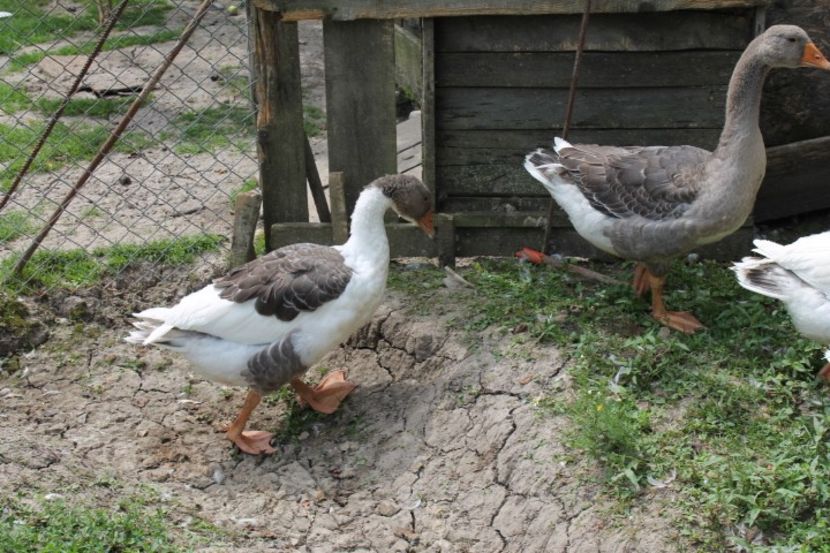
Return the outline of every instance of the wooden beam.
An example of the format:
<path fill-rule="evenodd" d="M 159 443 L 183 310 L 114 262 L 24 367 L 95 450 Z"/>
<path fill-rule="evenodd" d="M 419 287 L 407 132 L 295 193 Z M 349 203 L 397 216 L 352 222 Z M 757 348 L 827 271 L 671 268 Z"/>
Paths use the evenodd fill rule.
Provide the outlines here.
<path fill-rule="evenodd" d="M 324 189 L 317 169 L 315 157 L 307 135 L 304 134 L 304 157 L 308 183 L 318 216 L 319 222 L 331 222 L 331 216 L 326 198 Z"/>
<path fill-rule="evenodd" d="M 818 138 L 767 148 L 767 169 L 765 179 L 759 191 L 753 215 L 756 223 L 823 209 L 830 207 L 830 195 L 827 190 L 830 179 L 830 136 Z"/>
<path fill-rule="evenodd" d="M 261 9 L 279 13 L 284 21 L 328 18 L 339 21 L 348 21 L 362 19 L 386 19 L 419 18 L 484 15 L 532 15 L 581 13 L 582 3 L 569 0 L 350 0 L 253 0 L 253 4 Z M 746 8 L 769 5 L 769 0 L 660 0 L 654 1 L 632 0 L 594 0 L 591 13 L 613 13 L 622 12 L 635 13 L 655 11 L 704 10 L 734 8 Z"/>
<path fill-rule="evenodd" d="M 659 12 L 639 14 L 596 14 L 591 16 L 590 29 L 586 36 L 584 51 L 610 51 L 627 52 L 699 50 L 743 50 L 753 36 L 753 11 L 743 10 L 734 13 L 697 11 L 693 12 Z M 575 51 L 577 47 L 581 17 L 577 15 L 553 15 L 532 17 L 473 17 L 437 19 L 435 34 L 436 52 L 552 52 Z"/>
<path fill-rule="evenodd" d="M 728 83 L 734 67 L 741 54 L 740 50 L 694 51 L 673 52 L 586 52 L 582 58 L 578 88 L 631 88 L 708 86 Z M 574 54 L 570 52 L 448 52 L 436 57 L 435 82 L 438 87 L 568 88 L 570 81 Z"/>
<path fill-rule="evenodd" d="M 361 190 L 375 178 L 397 172 L 396 125 L 394 75 L 393 25 L 391 21 L 366 21 L 338 22 L 326 20 L 323 25 L 325 54 L 327 126 L 330 171 L 343 173 L 347 209 L 350 214 Z"/>
<path fill-rule="evenodd" d="M 300 63 L 297 24 L 281 22 L 277 14 L 254 8 L 249 16 L 249 24 L 254 48 L 252 69 L 257 108 L 256 135 L 258 161 L 263 201 L 263 217 L 266 230 L 276 222 L 308 221 L 308 205 L 306 183 L 302 97 L 300 81 Z M 266 249 L 271 250 L 270 233 L 266 233 Z"/>

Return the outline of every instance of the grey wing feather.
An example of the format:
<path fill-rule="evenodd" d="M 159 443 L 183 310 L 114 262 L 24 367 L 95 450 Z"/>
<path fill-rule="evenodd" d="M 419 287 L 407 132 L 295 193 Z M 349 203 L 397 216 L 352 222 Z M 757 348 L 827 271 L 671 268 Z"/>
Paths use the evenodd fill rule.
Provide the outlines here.
<path fill-rule="evenodd" d="M 352 270 L 347 266 L 340 252 L 331 247 L 314 244 L 293 244 L 271 252 L 231 271 L 228 275 L 214 281 L 214 286 L 221 290 L 220 297 L 240 304 L 255 299 L 255 310 L 263 316 L 275 316 L 282 321 L 291 321 L 302 311 L 313 311 L 342 294 L 351 278 Z"/>
<path fill-rule="evenodd" d="M 612 217 L 619 218 L 638 216 L 654 220 L 674 219 L 682 215 L 697 195 L 698 191 L 695 185 L 709 155 L 707 151 L 691 146 L 659 147 L 617 147 L 580 144 L 559 149 L 559 162 L 594 208 Z"/>

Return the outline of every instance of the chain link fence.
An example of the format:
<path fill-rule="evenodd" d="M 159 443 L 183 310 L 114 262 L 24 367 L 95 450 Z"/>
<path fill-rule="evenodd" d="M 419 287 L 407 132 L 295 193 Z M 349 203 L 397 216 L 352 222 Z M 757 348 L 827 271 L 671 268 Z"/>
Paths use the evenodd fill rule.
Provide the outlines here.
<path fill-rule="evenodd" d="M 107 273 L 115 273 L 139 262 L 147 268 L 164 263 L 185 263 L 200 259 L 220 265 L 232 224 L 232 203 L 236 193 L 256 186 L 256 150 L 254 140 L 254 111 L 250 98 L 247 28 L 244 5 L 215 4 L 114 148 L 58 222 L 22 275 L 13 276 L 11 268 L 78 178 L 197 10 L 199 2 L 188 0 L 131 0 L 31 169 L 0 214 L 0 283 L 20 288 L 88 285 Z M 6 191 L 34 146 L 50 116 L 59 106 L 94 47 L 111 4 L 109 0 L 0 0 L 0 117 L 0 190 Z"/>

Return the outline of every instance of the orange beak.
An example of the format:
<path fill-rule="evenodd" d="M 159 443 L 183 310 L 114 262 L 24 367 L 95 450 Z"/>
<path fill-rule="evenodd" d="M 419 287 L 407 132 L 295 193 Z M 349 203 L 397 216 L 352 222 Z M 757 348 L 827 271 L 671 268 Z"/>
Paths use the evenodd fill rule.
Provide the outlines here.
<path fill-rule="evenodd" d="M 811 42 L 806 44 L 803 51 L 803 55 L 801 59 L 801 66 L 806 67 L 813 67 L 826 70 L 830 70 L 830 63 L 816 46 L 814 43 Z"/>
<path fill-rule="evenodd" d="M 418 226 L 431 238 L 434 238 L 435 233 L 433 223 L 433 212 L 434 211 L 430 210 L 423 216 L 417 221 Z"/>

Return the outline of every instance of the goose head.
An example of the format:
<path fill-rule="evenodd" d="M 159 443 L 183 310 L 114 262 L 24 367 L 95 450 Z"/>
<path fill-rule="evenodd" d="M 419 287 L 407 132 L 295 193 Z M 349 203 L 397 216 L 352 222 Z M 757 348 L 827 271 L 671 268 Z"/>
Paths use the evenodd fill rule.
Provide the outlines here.
<path fill-rule="evenodd" d="M 769 28 L 757 38 L 757 51 L 760 58 L 767 66 L 774 67 L 794 68 L 801 67 L 811 67 L 830 70 L 830 63 L 812 41 L 802 28 L 792 25 L 774 25 Z"/>
<path fill-rule="evenodd" d="M 402 218 L 416 224 L 430 237 L 434 237 L 432 201 L 432 196 L 428 188 L 418 179 L 409 175 L 398 174 L 381 177 L 372 182 L 369 186 L 373 186 L 379 188 L 385 196 L 391 200 L 394 211 Z"/>

